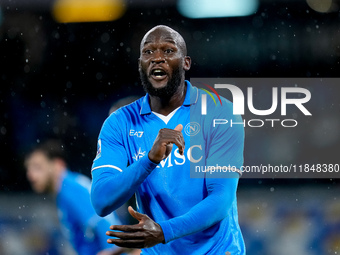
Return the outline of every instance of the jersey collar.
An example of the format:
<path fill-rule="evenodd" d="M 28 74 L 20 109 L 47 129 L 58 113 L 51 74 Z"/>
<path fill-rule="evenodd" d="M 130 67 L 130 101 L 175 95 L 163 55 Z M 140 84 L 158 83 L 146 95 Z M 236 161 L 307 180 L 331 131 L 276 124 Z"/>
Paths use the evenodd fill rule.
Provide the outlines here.
<path fill-rule="evenodd" d="M 186 80 L 187 88 L 186 95 L 183 104 L 183 106 L 189 106 L 197 103 L 198 97 L 198 90 L 197 88 L 192 86 L 190 82 Z M 140 111 L 140 115 L 150 114 L 151 112 L 151 108 L 149 102 L 149 94 L 146 94 L 143 99 Z"/>

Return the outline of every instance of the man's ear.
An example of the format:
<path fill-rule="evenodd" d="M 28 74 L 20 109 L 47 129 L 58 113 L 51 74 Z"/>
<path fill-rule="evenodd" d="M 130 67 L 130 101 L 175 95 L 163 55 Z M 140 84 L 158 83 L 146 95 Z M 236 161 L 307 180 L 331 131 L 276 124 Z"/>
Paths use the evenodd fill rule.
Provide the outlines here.
<path fill-rule="evenodd" d="M 59 158 L 55 158 L 54 160 L 53 158 L 53 163 L 55 167 L 55 171 L 56 170 L 59 172 L 61 172 L 65 170 L 67 166 L 65 161 L 63 159 Z"/>
<path fill-rule="evenodd" d="M 185 56 L 184 60 L 184 64 L 183 69 L 186 71 L 190 70 L 191 66 L 191 58 L 189 56 Z"/>

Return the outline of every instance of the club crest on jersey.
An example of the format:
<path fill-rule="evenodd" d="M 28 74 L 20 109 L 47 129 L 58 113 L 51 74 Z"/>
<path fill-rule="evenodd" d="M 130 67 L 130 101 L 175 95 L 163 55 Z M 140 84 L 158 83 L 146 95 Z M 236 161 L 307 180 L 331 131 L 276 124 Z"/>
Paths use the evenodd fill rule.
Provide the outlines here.
<path fill-rule="evenodd" d="M 184 129 L 185 134 L 189 136 L 194 136 L 198 134 L 200 130 L 200 125 L 196 122 L 191 122 L 187 124 Z"/>
<path fill-rule="evenodd" d="M 141 148 L 140 147 L 137 153 L 135 153 L 135 155 L 133 157 L 134 160 L 137 161 L 144 156 L 145 156 L 146 152 L 145 150 L 143 153 Z"/>
<path fill-rule="evenodd" d="M 142 131 L 136 131 L 132 129 L 130 129 L 129 134 L 129 136 L 135 136 L 139 138 L 141 138 L 144 132 Z"/>
<path fill-rule="evenodd" d="M 101 157 L 101 139 L 99 139 L 97 145 L 97 153 L 95 159 L 95 160 Z"/>

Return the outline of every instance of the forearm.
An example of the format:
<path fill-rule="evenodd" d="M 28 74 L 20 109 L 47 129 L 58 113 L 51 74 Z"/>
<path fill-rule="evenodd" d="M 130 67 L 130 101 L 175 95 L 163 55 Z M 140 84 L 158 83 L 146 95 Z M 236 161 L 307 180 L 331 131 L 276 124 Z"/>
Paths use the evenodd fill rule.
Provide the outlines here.
<path fill-rule="evenodd" d="M 93 206 L 98 215 L 105 216 L 118 208 L 123 204 L 135 193 L 139 186 L 157 165 L 149 160 L 147 156 L 146 156 L 122 170 L 122 172 L 115 170 L 105 168 L 95 169 L 92 173 L 92 179 L 93 177 L 91 192 L 91 198 Z"/>
<path fill-rule="evenodd" d="M 158 222 L 162 228 L 165 240 L 166 243 L 178 238 L 198 232 L 202 231 L 210 227 L 224 219 L 228 214 L 232 206 L 236 192 L 238 180 L 234 178 L 230 178 L 225 180 L 226 184 L 222 186 L 216 188 L 203 200 L 199 203 L 193 207 L 185 214 L 181 216 L 176 217 L 166 221 Z M 228 192 L 226 192 L 226 187 L 228 187 Z"/>

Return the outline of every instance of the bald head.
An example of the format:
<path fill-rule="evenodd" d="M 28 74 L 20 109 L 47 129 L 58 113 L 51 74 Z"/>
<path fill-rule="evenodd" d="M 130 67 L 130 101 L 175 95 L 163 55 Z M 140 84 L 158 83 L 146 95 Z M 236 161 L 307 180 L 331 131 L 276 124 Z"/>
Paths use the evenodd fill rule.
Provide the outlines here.
<path fill-rule="evenodd" d="M 144 36 L 141 42 L 140 46 L 140 50 L 149 43 L 151 43 L 157 40 L 161 40 L 171 42 L 175 44 L 179 49 L 181 49 L 183 56 L 187 56 L 187 51 L 186 44 L 183 38 L 178 32 L 171 28 L 167 26 L 163 25 L 158 25 L 149 30 Z"/>

